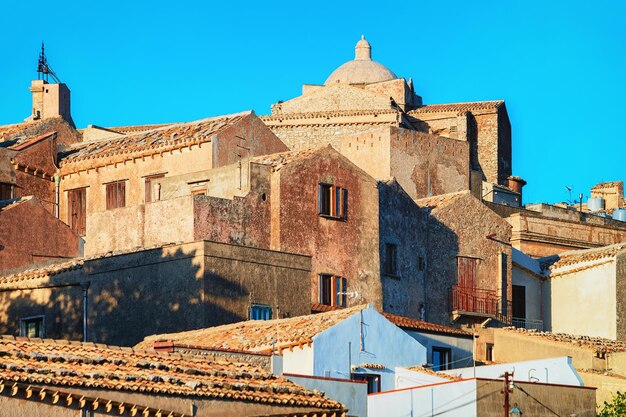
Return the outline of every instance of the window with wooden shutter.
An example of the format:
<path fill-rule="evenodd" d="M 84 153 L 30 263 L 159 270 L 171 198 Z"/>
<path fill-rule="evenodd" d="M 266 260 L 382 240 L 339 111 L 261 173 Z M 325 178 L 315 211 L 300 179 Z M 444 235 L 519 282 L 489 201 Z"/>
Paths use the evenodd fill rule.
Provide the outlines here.
<path fill-rule="evenodd" d="M 86 233 L 86 188 L 79 188 L 68 191 L 68 223 L 71 229 L 80 236 L 84 236 Z"/>
<path fill-rule="evenodd" d="M 106 210 L 125 207 L 125 185 L 126 181 L 117 181 L 106 184 Z"/>
<path fill-rule="evenodd" d="M 318 214 L 322 216 L 345 220 L 347 219 L 347 198 L 348 194 L 347 190 L 339 186 L 321 183 L 318 186 Z"/>
<path fill-rule="evenodd" d="M 325 305 L 346 307 L 347 303 L 347 282 L 346 278 L 341 277 L 330 274 L 319 274 L 319 285 L 318 289 L 319 295 L 319 303 Z"/>

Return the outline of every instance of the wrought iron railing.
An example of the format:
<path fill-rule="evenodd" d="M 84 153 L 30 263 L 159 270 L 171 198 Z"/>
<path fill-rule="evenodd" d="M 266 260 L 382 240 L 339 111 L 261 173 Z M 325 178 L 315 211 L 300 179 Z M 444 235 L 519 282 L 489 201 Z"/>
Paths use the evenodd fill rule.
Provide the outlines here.
<path fill-rule="evenodd" d="M 511 302 L 502 303 L 502 299 L 498 296 L 496 291 L 492 290 L 462 287 L 455 285 L 450 290 L 450 305 L 451 311 L 464 313 L 473 313 L 476 315 L 483 315 L 487 317 L 493 317 L 505 323 L 510 323 L 511 319 L 510 313 L 511 311 Z"/>
<path fill-rule="evenodd" d="M 511 320 L 511 325 L 517 328 L 528 329 L 533 329 L 539 331 L 543 331 L 543 320 L 533 320 L 521 318 L 517 318 L 513 317 Z"/>

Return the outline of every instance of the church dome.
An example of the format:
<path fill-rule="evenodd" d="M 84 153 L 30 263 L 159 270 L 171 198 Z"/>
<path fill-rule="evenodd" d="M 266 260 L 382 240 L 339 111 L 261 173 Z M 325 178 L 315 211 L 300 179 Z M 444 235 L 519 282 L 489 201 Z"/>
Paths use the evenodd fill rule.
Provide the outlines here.
<path fill-rule="evenodd" d="M 345 63 L 335 70 L 327 79 L 324 84 L 327 86 L 337 83 L 352 84 L 368 84 L 395 79 L 397 78 L 395 74 L 385 66 L 371 59 L 371 47 L 368 41 L 363 37 L 358 41 L 355 48 L 355 59 Z"/>

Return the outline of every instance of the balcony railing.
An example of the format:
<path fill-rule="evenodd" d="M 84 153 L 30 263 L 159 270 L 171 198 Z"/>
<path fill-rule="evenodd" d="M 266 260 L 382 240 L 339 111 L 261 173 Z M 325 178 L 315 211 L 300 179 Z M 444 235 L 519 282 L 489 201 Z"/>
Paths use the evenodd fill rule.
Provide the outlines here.
<path fill-rule="evenodd" d="M 521 318 L 517 318 L 513 317 L 511 321 L 512 326 L 523 329 L 533 329 L 539 331 L 543 331 L 543 320 L 533 320 Z"/>
<path fill-rule="evenodd" d="M 496 319 L 506 323 L 510 323 L 511 302 L 506 302 L 503 307 L 501 298 L 497 296 L 497 292 L 493 290 L 470 288 L 460 287 L 455 285 L 450 290 L 450 307 L 452 312 L 456 315 L 468 315 Z"/>

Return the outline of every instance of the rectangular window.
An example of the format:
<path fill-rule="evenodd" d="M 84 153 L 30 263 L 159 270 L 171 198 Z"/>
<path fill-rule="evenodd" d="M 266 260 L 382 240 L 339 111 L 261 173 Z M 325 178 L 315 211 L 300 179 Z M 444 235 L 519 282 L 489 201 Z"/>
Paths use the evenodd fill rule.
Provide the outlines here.
<path fill-rule="evenodd" d="M 68 224 L 73 231 L 80 236 L 85 236 L 86 232 L 86 188 L 77 188 L 79 189 L 68 190 Z"/>
<path fill-rule="evenodd" d="M 0 183 L 0 200 L 8 200 L 13 198 L 13 186 L 10 184 L 4 183 Z"/>
<path fill-rule="evenodd" d="M 44 316 L 36 316 L 24 318 L 20 320 L 20 336 L 24 337 L 35 338 L 43 338 L 45 334 L 44 329 Z"/>
<path fill-rule="evenodd" d="M 368 385 L 368 394 L 379 392 L 381 391 L 380 376 L 381 375 L 375 374 L 351 373 L 351 379 L 359 381 L 366 381 Z"/>
<path fill-rule="evenodd" d="M 329 274 L 320 274 L 319 279 L 319 303 L 321 304 L 335 306 L 346 307 L 347 303 L 347 282 L 346 278 L 336 276 Z"/>
<path fill-rule="evenodd" d="M 420 256 L 419 256 L 417 261 L 418 265 L 418 271 L 424 271 L 425 269 L 425 261 L 424 257 Z"/>
<path fill-rule="evenodd" d="M 397 255 L 397 244 L 387 243 L 385 245 L 385 251 L 384 270 L 385 274 L 394 276 L 398 276 Z"/>
<path fill-rule="evenodd" d="M 451 358 L 451 349 L 448 348 L 434 347 L 432 349 L 432 362 L 433 366 L 432 370 L 435 371 L 446 370 L 450 368 Z"/>
<path fill-rule="evenodd" d="M 125 207 L 125 186 L 126 180 L 117 181 L 106 184 L 106 209 L 108 210 L 123 207 Z"/>
<path fill-rule="evenodd" d="M 164 178 L 164 174 L 154 175 L 145 177 L 145 203 L 151 203 L 149 202 L 159 201 L 161 198 L 161 185 L 160 180 Z"/>
<path fill-rule="evenodd" d="M 325 216 L 343 220 L 347 219 L 347 197 L 348 195 L 347 190 L 339 186 L 320 183 L 318 186 L 318 215 Z"/>
<path fill-rule="evenodd" d="M 493 362 L 493 351 L 494 345 L 492 344 L 487 343 L 486 345 L 485 356 L 486 361 L 491 362 Z"/>
<path fill-rule="evenodd" d="M 272 320 L 272 310 L 271 306 L 259 304 L 252 304 L 250 308 L 249 315 L 249 320 Z"/>
<path fill-rule="evenodd" d="M 526 319 L 526 286 L 513 285 L 512 288 L 513 297 L 512 304 L 512 314 L 513 318 L 522 319 Z"/>

